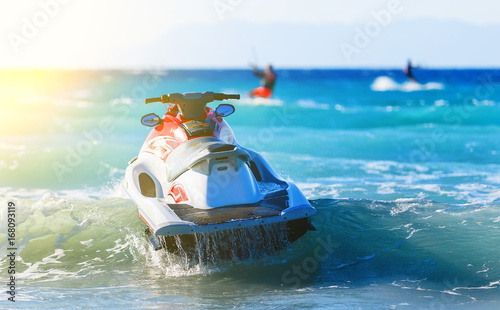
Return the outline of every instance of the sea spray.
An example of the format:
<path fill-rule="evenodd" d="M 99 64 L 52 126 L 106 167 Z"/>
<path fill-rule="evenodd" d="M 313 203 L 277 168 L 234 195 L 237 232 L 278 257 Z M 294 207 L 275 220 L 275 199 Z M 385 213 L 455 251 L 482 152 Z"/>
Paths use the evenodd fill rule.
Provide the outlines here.
<path fill-rule="evenodd" d="M 101 201 L 84 201 L 63 199 L 47 193 L 41 200 L 32 200 L 18 199 L 18 249 L 19 253 L 17 270 L 22 279 L 53 281 L 59 280 L 64 277 L 68 279 L 73 278 L 86 277 L 90 273 L 103 273 L 111 267 L 113 263 L 124 263 L 124 267 L 133 263 L 134 258 L 127 236 L 140 232 L 140 219 L 137 219 L 136 207 L 127 200 L 113 198 Z M 7 238 L 2 238 L 0 245 L 5 250 L 4 242 Z M 2 198 L 0 205 L 4 202 Z"/>
<path fill-rule="evenodd" d="M 280 249 L 286 248 L 290 243 L 288 236 L 288 228 L 286 223 L 276 223 L 278 224 L 250 227 L 231 230 L 217 231 L 176 236 L 159 236 L 163 249 L 181 257 L 190 265 L 194 263 L 203 264 L 213 264 L 223 260 L 239 261 L 257 259 L 266 255 L 270 255 Z"/>

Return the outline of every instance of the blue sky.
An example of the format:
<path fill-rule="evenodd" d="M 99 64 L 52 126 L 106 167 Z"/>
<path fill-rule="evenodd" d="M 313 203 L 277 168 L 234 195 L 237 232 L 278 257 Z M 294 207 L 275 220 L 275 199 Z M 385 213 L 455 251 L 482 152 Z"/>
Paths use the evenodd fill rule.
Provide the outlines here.
<path fill-rule="evenodd" d="M 443 0 L 439 1 L 417 0 L 350 1 L 340 0 L 186 0 L 182 1 L 148 0 L 68 0 L 4 1 L 0 3 L 0 68 L 146 68 L 158 67 L 175 68 L 245 68 L 251 60 L 262 64 L 271 62 L 279 67 L 401 67 L 409 57 L 422 64 L 432 67 L 500 67 L 500 57 L 495 56 L 500 47 L 497 41 L 500 25 L 500 2 L 491 0 L 461 1 Z"/>

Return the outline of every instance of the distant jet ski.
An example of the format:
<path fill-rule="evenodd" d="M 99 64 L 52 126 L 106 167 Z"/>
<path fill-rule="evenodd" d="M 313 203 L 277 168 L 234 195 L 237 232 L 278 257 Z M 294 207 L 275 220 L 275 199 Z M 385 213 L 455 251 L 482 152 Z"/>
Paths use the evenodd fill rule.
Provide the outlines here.
<path fill-rule="evenodd" d="M 272 94 L 276 80 L 276 74 L 272 66 L 268 65 L 264 70 L 259 70 L 255 65 L 252 69 L 253 73 L 258 77 L 261 78 L 261 86 L 258 87 L 252 90 L 249 94 L 250 97 L 271 98 Z"/>

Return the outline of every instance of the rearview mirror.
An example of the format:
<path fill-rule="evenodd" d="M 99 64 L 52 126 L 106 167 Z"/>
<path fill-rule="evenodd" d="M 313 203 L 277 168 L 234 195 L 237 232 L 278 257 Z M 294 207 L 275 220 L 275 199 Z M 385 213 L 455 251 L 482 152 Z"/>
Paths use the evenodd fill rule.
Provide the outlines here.
<path fill-rule="evenodd" d="M 146 126 L 150 127 L 154 127 L 158 125 L 159 124 L 161 124 L 162 120 L 159 116 L 153 113 L 145 115 L 141 118 L 141 123 Z"/>
<path fill-rule="evenodd" d="M 235 112 L 235 108 L 233 105 L 229 104 L 221 104 L 216 108 L 215 113 L 216 111 L 216 116 L 223 117 L 229 116 L 230 115 Z"/>

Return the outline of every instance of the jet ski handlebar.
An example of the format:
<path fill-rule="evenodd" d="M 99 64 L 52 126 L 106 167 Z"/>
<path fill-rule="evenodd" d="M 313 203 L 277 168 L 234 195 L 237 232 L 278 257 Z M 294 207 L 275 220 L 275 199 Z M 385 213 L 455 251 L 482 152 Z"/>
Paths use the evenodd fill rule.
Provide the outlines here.
<path fill-rule="evenodd" d="M 182 104 L 191 103 L 208 103 L 216 100 L 220 101 L 230 99 L 240 99 L 240 94 L 230 94 L 207 92 L 200 93 L 198 92 L 189 92 L 187 93 L 173 93 L 159 97 L 153 98 L 148 98 L 144 100 L 146 104 L 157 102 L 168 103 Z"/>
<path fill-rule="evenodd" d="M 229 94 L 219 93 L 215 93 L 213 94 L 214 100 L 218 100 L 220 101 L 230 99 L 236 99 L 236 100 L 240 99 L 240 95 L 238 94 Z"/>

